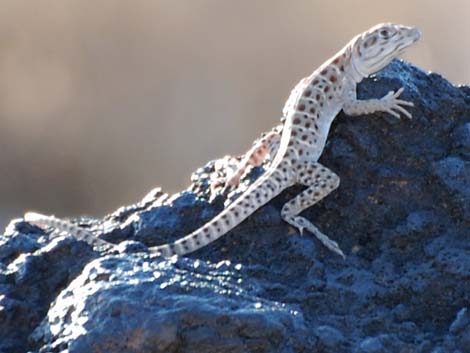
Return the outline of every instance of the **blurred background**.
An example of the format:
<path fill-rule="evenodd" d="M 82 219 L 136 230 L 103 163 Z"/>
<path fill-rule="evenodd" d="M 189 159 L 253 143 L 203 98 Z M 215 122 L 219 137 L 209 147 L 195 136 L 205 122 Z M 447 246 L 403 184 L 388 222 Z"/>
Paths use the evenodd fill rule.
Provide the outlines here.
<path fill-rule="evenodd" d="M 261 132 L 269 129 L 278 122 L 283 104 L 293 86 L 344 45 L 356 34 L 380 22 L 390 21 L 419 26 L 423 33 L 422 41 L 405 55 L 406 59 L 425 69 L 439 72 L 456 84 L 470 83 L 470 0 L 397 0 L 390 2 L 371 0 L 340 1 L 298 0 L 239 0 L 121 1 L 43 0 L 1 0 L 0 13 L 0 229 L 4 227 L 8 219 L 21 216 L 28 209 L 64 216 L 83 214 L 101 216 L 123 205 L 139 201 L 152 187 L 161 186 L 168 192 L 178 191 L 188 185 L 190 173 L 207 161 L 228 154 L 241 154 Z"/>

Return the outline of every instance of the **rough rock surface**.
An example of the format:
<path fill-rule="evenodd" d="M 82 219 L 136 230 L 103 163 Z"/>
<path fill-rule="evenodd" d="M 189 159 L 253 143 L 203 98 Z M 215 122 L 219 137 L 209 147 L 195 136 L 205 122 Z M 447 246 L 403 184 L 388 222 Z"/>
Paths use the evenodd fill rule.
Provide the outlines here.
<path fill-rule="evenodd" d="M 279 212 L 282 204 L 302 188 L 298 186 L 287 190 L 221 239 L 185 258 L 162 260 L 148 258 L 145 247 L 174 239 L 200 226 L 222 209 L 228 200 L 208 184 L 223 173 L 223 161 L 211 162 L 194 175 L 189 189 L 171 197 L 156 189 L 138 204 L 120 209 L 101 220 L 75 219 L 104 239 L 120 244 L 119 251 L 105 251 L 65 235 L 53 236 L 16 219 L 0 238 L 0 353 L 39 352 L 199 352 L 264 352 L 405 353 L 470 352 L 470 87 L 454 87 L 438 74 L 427 74 L 406 63 L 395 61 L 384 70 L 359 85 L 359 98 L 379 97 L 404 85 L 403 98 L 414 102 L 413 120 L 397 120 L 384 114 L 352 118 L 342 114 L 336 119 L 321 161 L 341 177 L 341 188 L 304 214 L 341 245 L 348 257 L 344 260 L 328 251 L 309 235 L 300 236 L 281 220 Z M 234 197 L 263 171 L 257 167 L 243 181 L 243 185 L 229 196 Z"/>

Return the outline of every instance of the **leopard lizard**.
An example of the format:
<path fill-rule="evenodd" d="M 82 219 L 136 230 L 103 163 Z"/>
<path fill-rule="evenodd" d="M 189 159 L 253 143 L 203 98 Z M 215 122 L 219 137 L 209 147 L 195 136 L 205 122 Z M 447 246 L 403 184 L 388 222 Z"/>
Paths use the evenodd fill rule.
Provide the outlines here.
<path fill-rule="evenodd" d="M 332 171 L 318 162 L 319 158 L 323 151 L 331 124 L 341 110 L 349 116 L 369 114 L 376 112 L 386 112 L 398 118 L 402 115 L 411 119 L 411 114 L 404 108 L 413 106 L 413 103 L 400 99 L 403 88 L 390 92 L 380 99 L 357 100 L 356 86 L 364 78 L 382 69 L 420 38 L 421 34 L 418 28 L 389 23 L 377 25 L 353 38 L 346 46 L 328 60 L 311 74 L 299 82 L 292 91 L 284 107 L 282 123 L 256 142 L 240 162 L 237 169 L 226 181 L 226 187 L 235 187 L 249 166 L 258 166 L 270 155 L 271 161 L 266 171 L 236 199 L 214 218 L 195 231 L 173 242 L 148 248 L 151 254 L 166 257 L 190 253 L 214 241 L 235 227 L 261 207 L 287 188 L 295 184 L 302 184 L 308 188 L 283 205 L 281 212 L 283 220 L 298 229 L 302 235 L 305 229 L 312 233 L 329 249 L 343 257 L 343 252 L 336 241 L 332 240 L 307 219 L 299 215 L 305 209 L 317 203 L 339 186 L 340 178 Z M 52 227 L 58 230 L 69 232 L 76 237 L 89 239 L 91 235 L 88 231 L 69 222 L 50 216 L 29 212 L 25 216 L 25 220 L 40 227 Z"/>

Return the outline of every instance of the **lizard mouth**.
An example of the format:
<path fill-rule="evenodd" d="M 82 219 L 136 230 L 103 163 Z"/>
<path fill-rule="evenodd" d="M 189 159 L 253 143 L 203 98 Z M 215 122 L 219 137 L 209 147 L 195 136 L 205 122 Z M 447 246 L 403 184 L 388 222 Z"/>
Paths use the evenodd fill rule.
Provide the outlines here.
<path fill-rule="evenodd" d="M 403 41 L 402 41 L 396 45 L 396 46 L 392 52 L 394 52 L 398 54 L 400 54 L 407 48 L 418 41 L 421 37 L 421 33 L 419 29 L 415 27 L 410 27 L 407 32 L 404 36 Z"/>
<path fill-rule="evenodd" d="M 410 34 L 410 35 L 413 39 L 413 43 L 417 42 L 421 37 L 422 36 L 421 31 L 417 28 L 415 27 L 411 29 Z"/>
<path fill-rule="evenodd" d="M 410 46 L 418 41 L 421 37 L 421 32 L 416 28 L 410 28 L 410 29 L 403 42 L 397 44 L 392 53 L 396 53 L 396 55 L 400 55 L 401 54 Z"/>

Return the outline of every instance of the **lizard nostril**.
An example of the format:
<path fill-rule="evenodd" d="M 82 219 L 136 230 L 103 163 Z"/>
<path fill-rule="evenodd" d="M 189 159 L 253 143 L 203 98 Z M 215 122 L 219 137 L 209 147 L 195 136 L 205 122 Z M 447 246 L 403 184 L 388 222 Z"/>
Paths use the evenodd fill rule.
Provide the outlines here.
<path fill-rule="evenodd" d="M 417 28 L 413 27 L 408 33 L 408 37 L 413 37 L 415 41 L 419 40 L 421 37 L 421 31 Z"/>

